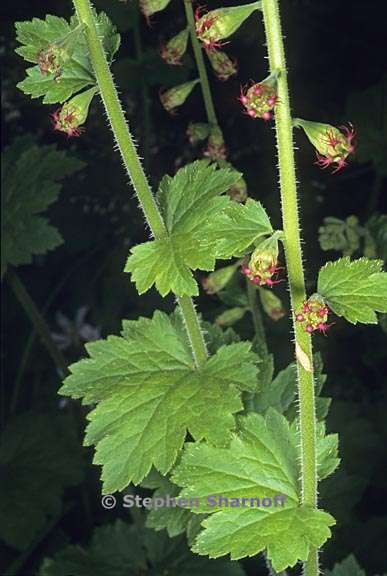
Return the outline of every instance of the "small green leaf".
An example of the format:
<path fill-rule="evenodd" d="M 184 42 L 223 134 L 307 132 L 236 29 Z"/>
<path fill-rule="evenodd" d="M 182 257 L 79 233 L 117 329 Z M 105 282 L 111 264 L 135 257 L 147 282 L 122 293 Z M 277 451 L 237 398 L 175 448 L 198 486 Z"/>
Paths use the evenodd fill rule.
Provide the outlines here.
<path fill-rule="evenodd" d="M 124 271 L 132 274 L 132 279 L 136 284 L 137 291 L 140 295 L 150 289 L 154 283 L 161 296 L 165 296 L 172 291 L 176 296 L 191 295 L 198 295 L 198 286 L 190 270 L 213 270 L 215 265 L 215 258 L 211 253 L 206 245 L 200 241 L 199 237 L 193 237 L 189 235 L 175 234 L 166 238 L 145 243 L 134 247 L 125 267 Z"/>
<path fill-rule="evenodd" d="M 336 315 L 345 317 L 348 321 L 354 324 L 358 322 L 377 324 L 376 312 L 387 312 L 387 273 L 382 272 L 383 262 L 379 260 L 370 260 L 364 257 L 351 262 L 348 256 L 333 262 L 329 262 L 319 271 L 318 286 L 318 292 L 325 300 L 327 304 Z"/>
<path fill-rule="evenodd" d="M 250 350 L 250 343 L 238 343 L 222 347 L 199 370 L 195 369 L 193 357 L 186 339 L 181 338 L 179 328 L 173 324 L 167 315 L 157 311 L 152 320 L 143 318 L 137 321 L 124 322 L 122 337 L 109 336 L 107 340 L 87 344 L 90 359 L 80 361 L 70 367 L 72 373 L 65 381 L 59 393 L 77 398 L 83 397 L 85 404 L 98 403 L 88 416 L 89 422 L 84 443 L 96 445 L 95 463 L 103 465 L 104 492 L 111 492 L 125 488 L 131 482 L 138 484 L 148 474 L 153 464 L 162 474 L 166 474 L 174 464 L 183 444 L 187 430 L 197 440 L 206 438 L 217 445 L 225 445 L 235 424 L 233 415 L 242 409 L 240 390 L 255 390 L 257 380 L 254 354 Z"/>
<path fill-rule="evenodd" d="M 44 254 L 60 245 L 63 240 L 57 229 L 50 225 L 47 219 L 39 214 L 44 211 L 57 199 L 61 189 L 59 181 L 83 167 L 83 163 L 77 159 L 69 157 L 64 151 L 58 151 L 55 145 L 41 146 L 36 145 L 30 137 L 23 137 L 15 140 L 10 147 L 6 149 L 2 161 L 2 206 L 3 210 L 2 227 L 2 235 L 1 274 L 3 275 L 8 265 L 18 266 L 31 263 L 34 255 Z"/>
<path fill-rule="evenodd" d="M 227 259 L 233 256 L 243 256 L 256 241 L 266 235 L 272 234 L 273 230 L 268 216 L 265 210 L 260 203 L 252 199 L 248 199 L 246 204 L 230 203 L 221 215 L 216 219 L 216 226 L 212 230 L 214 235 L 214 239 L 219 239 L 217 246 L 217 258 Z"/>
<path fill-rule="evenodd" d="M 225 169 L 217 169 L 216 165 L 204 160 L 192 163 L 179 170 L 173 178 L 166 175 L 161 182 L 157 196 L 168 233 L 167 237 L 142 244 L 132 249 L 125 268 L 125 272 L 130 272 L 139 292 L 146 292 L 154 283 L 163 297 L 171 291 L 178 295 L 198 295 L 198 287 L 191 270 L 202 270 L 211 271 L 215 268 L 216 248 L 215 242 L 210 239 L 210 229 L 216 225 L 215 221 L 217 216 L 230 201 L 228 197 L 222 196 L 239 177 L 239 173 Z"/>
<path fill-rule="evenodd" d="M 351 554 L 341 562 L 335 564 L 334 568 L 330 572 L 330 570 L 326 571 L 326 576 L 366 576 L 365 570 L 362 570 L 355 557 Z"/>
<path fill-rule="evenodd" d="M 214 558 L 228 554 L 234 559 L 252 556 L 266 549 L 275 570 L 279 571 L 295 565 L 299 560 L 306 560 L 311 547 L 321 547 L 330 535 L 329 526 L 334 525 L 334 520 L 329 514 L 300 504 L 299 466 L 298 459 L 298 441 L 294 425 L 291 429 L 283 416 L 270 409 L 265 416 L 253 414 L 240 419 L 240 431 L 238 437 L 234 437 L 228 448 L 215 448 L 205 443 L 187 444 L 183 456 L 172 477 L 173 482 L 183 487 L 180 497 L 198 499 L 197 505 L 191 510 L 196 513 L 211 513 L 210 517 L 202 522 L 203 530 L 197 538 L 193 549 L 200 554 Z M 270 499 L 270 505 L 263 506 L 264 498 Z M 222 495 L 222 501 L 213 495 Z M 224 498 L 228 499 L 227 506 Z"/>

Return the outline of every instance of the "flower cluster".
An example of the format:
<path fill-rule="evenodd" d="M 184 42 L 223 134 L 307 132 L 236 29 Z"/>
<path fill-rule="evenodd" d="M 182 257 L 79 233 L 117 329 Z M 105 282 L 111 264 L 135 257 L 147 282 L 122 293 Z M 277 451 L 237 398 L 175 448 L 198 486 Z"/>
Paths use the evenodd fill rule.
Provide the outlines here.
<path fill-rule="evenodd" d="M 261 118 L 266 121 L 272 119 L 272 112 L 278 102 L 276 83 L 268 80 L 259 83 L 255 83 L 245 91 L 242 87 L 239 100 L 245 108 L 247 114 L 252 118 Z"/>
<path fill-rule="evenodd" d="M 312 294 L 302 306 L 302 310 L 296 313 L 295 317 L 296 321 L 303 324 L 306 332 L 311 333 L 318 331 L 325 334 L 331 325 L 327 323 L 329 310 L 325 303 L 324 299 L 318 294 Z"/>

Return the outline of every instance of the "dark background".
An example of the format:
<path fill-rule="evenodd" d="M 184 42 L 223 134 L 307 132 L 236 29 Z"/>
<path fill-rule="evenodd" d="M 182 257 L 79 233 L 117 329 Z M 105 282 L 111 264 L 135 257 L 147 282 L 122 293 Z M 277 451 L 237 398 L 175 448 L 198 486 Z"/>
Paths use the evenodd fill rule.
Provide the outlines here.
<path fill-rule="evenodd" d="M 65 182 L 59 201 L 50 210 L 50 219 L 58 228 L 66 241 L 60 248 L 17 271 L 54 332 L 60 330 L 56 324 L 58 310 L 72 320 L 80 306 L 89 307 L 87 322 L 100 328 L 103 336 L 119 332 L 121 319 L 150 315 L 155 308 L 173 310 L 173 298 L 161 299 L 154 289 L 141 297 L 122 271 L 129 247 L 147 239 L 143 218 L 113 145 L 100 102 L 93 105 L 83 137 L 70 140 L 52 132 L 49 115 L 55 108 L 31 100 L 14 87 L 24 76 L 25 62 L 15 54 L 14 22 L 51 14 L 70 16 L 71 2 L 19 0 L 1 3 L 5 16 L 1 48 L 3 77 L 3 146 L 9 145 L 15 136 L 30 132 L 40 144 L 54 143 L 85 161 L 87 167 Z M 288 63 L 291 101 L 294 115 L 338 125 L 351 121 L 358 132 L 358 153 L 345 171 L 333 176 L 314 166 L 314 153 L 303 134 L 296 134 L 301 216 L 304 242 L 304 258 L 309 291 L 313 291 L 316 272 L 326 260 L 338 257 L 338 253 L 321 251 L 316 233 L 325 216 L 344 218 L 354 213 L 362 224 L 376 211 L 385 213 L 386 149 L 386 108 L 386 17 L 384 3 L 360 0 L 282 0 L 282 14 Z M 385 451 L 386 441 L 386 337 L 379 326 L 352 326 L 338 319 L 327 337 L 316 336 L 315 347 L 321 351 L 328 378 L 323 395 L 334 397 L 327 423 L 330 431 L 339 431 L 342 466 L 321 491 L 322 504 L 338 521 L 333 538 L 325 548 L 321 558 L 327 567 L 353 552 L 369 576 L 387 570 L 387 496 Z M 169 68 L 158 57 L 159 42 L 180 30 L 184 23 L 181 2 L 173 0 L 165 12 L 155 16 L 150 29 L 141 18 L 142 60 L 134 43 L 132 11 L 116 0 L 95 2 L 99 8 L 106 10 L 122 33 L 122 44 L 112 70 L 152 183 L 156 185 L 162 175 L 196 158 L 201 150 L 190 147 L 184 134 L 189 120 L 206 121 L 199 89 L 173 118 L 160 106 L 158 93 L 161 86 L 171 86 L 193 76 L 193 61 L 187 56 L 184 67 Z M 240 84 L 264 78 L 267 73 L 262 23 L 254 15 L 244 24 L 225 49 L 239 60 L 239 75 L 225 84 L 210 78 L 218 114 L 233 164 L 245 174 L 250 196 L 262 200 L 277 227 L 281 223 L 272 125 L 244 117 L 237 100 Z M 69 405 L 63 406 L 56 395 L 61 380 L 43 346 L 35 339 L 23 369 L 21 362 L 32 327 L 4 280 L 3 285 L 2 357 L 3 367 L 2 424 L 8 425 L 15 381 L 20 380 L 20 390 L 16 399 L 16 414 L 32 410 L 70 411 Z M 19 574 L 33 574 L 43 559 L 68 542 L 87 543 L 94 526 L 114 519 L 120 512 L 105 512 L 100 505 L 99 469 L 91 465 L 92 451 L 82 449 L 83 483 L 64 492 L 62 511 L 25 554 Z M 276 351 L 276 369 L 284 368 L 292 359 L 287 318 L 276 323 L 265 320 L 270 347 Z M 216 298 L 202 294 L 196 303 L 205 319 L 212 320 L 226 307 Z M 63 354 L 72 362 L 84 355 L 84 348 L 75 341 Z M 4 569 L 24 554 L 4 544 Z M 244 337 L 252 336 L 248 317 L 234 327 Z M 245 563 L 249 574 L 261 574 L 257 560 Z M 81 429 L 83 412 L 75 406 L 71 409 Z M 277 290 L 288 308 L 286 287 L 280 286 Z M 147 106 L 151 120 L 145 120 Z M 222 5 L 211 1 L 210 8 Z"/>

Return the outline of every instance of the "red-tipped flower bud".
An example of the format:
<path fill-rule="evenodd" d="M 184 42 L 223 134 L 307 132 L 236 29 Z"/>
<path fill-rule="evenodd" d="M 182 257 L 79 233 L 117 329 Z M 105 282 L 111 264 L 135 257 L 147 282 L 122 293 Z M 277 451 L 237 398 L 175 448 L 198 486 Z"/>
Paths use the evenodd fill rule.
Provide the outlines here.
<path fill-rule="evenodd" d="M 187 82 L 160 93 L 160 99 L 163 106 L 168 112 L 173 113 L 175 109 L 183 104 L 199 81 L 199 79 L 195 79 L 195 80 Z"/>
<path fill-rule="evenodd" d="M 209 124 L 205 123 L 190 123 L 187 129 L 186 133 L 188 137 L 191 144 L 196 144 L 208 138 L 210 133 L 211 128 Z"/>
<path fill-rule="evenodd" d="M 211 129 L 206 150 L 204 151 L 204 155 L 214 161 L 220 161 L 225 160 L 227 156 L 227 152 L 224 141 L 222 132 L 217 126 Z"/>
<path fill-rule="evenodd" d="M 232 7 L 220 8 L 202 14 L 202 8 L 197 9 L 195 14 L 196 24 L 196 32 L 199 39 L 204 45 L 205 49 L 212 50 L 222 46 L 222 41 L 232 35 L 241 25 L 248 16 L 256 10 L 261 9 L 261 2 L 254 2 L 246 5 Z"/>
<path fill-rule="evenodd" d="M 149 23 L 149 18 L 155 13 L 164 10 L 167 6 L 171 0 L 139 0 L 140 8 Z"/>
<path fill-rule="evenodd" d="M 352 125 L 347 126 L 341 126 L 340 129 L 330 125 L 321 123 L 303 120 L 298 118 L 293 120 L 294 127 L 301 127 L 316 150 L 317 159 L 316 164 L 322 168 L 335 167 L 333 173 L 337 172 L 342 169 L 347 165 L 347 158 L 353 152 L 355 147 L 353 142 L 355 135 Z"/>
<path fill-rule="evenodd" d="M 189 33 L 188 27 L 180 32 L 172 38 L 164 45 L 162 47 L 160 51 L 161 56 L 168 64 L 173 65 L 181 65 L 181 60 L 186 51 Z"/>
<path fill-rule="evenodd" d="M 218 293 L 221 290 L 228 284 L 234 275 L 235 271 L 237 267 L 237 263 L 233 265 L 227 266 L 219 269 L 211 273 L 205 278 L 203 279 L 202 284 L 205 291 L 210 295 Z"/>
<path fill-rule="evenodd" d="M 68 101 L 59 109 L 52 114 L 53 130 L 64 132 L 69 137 L 78 137 L 84 130 L 82 126 L 81 126 L 86 120 L 91 102 L 98 89 L 94 87 L 75 96 Z"/>
<path fill-rule="evenodd" d="M 228 309 L 217 317 L 215 321 L 218 326 L 224 327 L 228 327 L 233 325 L 237 322 L 242 319 L 246 312 L 248 308 L 237 307 Z"/>
<path fill-rule="evenodd" d="M 282 318 L 285 314 L 285 310 L 281 301 L 276 295 L 273 291 L 262 288 L 260 288 L 259 293 L 262 306 L 264 310 L 269 317 L 275 321 L 277 321 Z"/>
<path fill-rule="evenodd" d="M 63 63 L 64 64 L 70 57 L 69 52 L 63 47 L 58 44 L 52 43 L 47 48 L 40 50 L 38 55 L 37 62 L 40 71 L 42 75 L 46 76 L 47 75 L 53 74 L 56 81 L 61 77 Z"/>
<path fill-rule="evenodd" d="M 251 255 L 248 264 L 242 265 L 242 273 L 247 276 L 252 283 L 261 286 L 267 286 L 271 287 L 275 284 L 279 283 L 283 280 L 276 279 L 279 270 L 278 263 L 278 231 L 269 238 L 260 243 Z"/>
<path fill-rule="evenodd" d="M 222 81 L 226 81 L 233 76 L 237 74 L 238 68 L 236 59 L 231 59 L 226 53 L 220 50 L 208 50 L 207 48 L 206 52 L 211 64 L 212 68 L 218 79 Z"/>

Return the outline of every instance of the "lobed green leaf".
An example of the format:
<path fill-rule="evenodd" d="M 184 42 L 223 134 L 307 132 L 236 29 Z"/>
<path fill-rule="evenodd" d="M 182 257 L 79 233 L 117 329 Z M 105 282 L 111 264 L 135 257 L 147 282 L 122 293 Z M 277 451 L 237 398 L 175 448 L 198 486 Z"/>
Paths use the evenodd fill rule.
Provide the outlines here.
<path fill-rule="evenodd" d="M 59 393 L 82 399 L 86 404 L 98 403 L 88 416 L 89 422 L 86 433 L 85 445 L 96 444 L 95 463 L 103 465 L 104 492 L 111 492 L 122 489 L 132 482 L 137 484 L 143 480 L 153 465 L 164 475 L 171 469 L 182 447 L 187 431 L 197 440 L 205 438 L 217 445 L 227 444 L 235 424 L 233 415 L 242 409 L 241 390 L 255 390 L 257 383 L 256 357 L 250 350 L 250 343 L 237 343 L 222 347 L 198 371 L 194 366 L 194 361 L 187 340 L 181 337 L 179 328 L 164 313 L 156 312 L 151 320 L 143 318 L 135 322 L 126 322 L 121 337 L 111 336 L 106 340 L 88 344 L 87 349 L 90 357 L 69 367 L 72 373 L 65 381 Z"/>
<path fill-rule="evenodd" d="M 43 254 L 55 248 L 62 243 L 62 238 L 59 232 L 49 223 L 48 219 L 39 215 L 57 200 L 61 187 L 60 180 L 82 168 L 84 163 L 76 159 L 70 157 L 63 151 L 58 151 L 55 145 L 43 146 L 37 146 L 30 137 L 23 137 L 15 140 L 10 147 L 6 149 L 2 159 L 3 168 L 2 173 L 2 205 L 3 209 L 2 228 L 2 237 L 1 274 L 3 275 L 8 265 L 18 266 L 31 263 L 34 255 Z"/>
<path fill-rule="evenodd" d="M 188 499 L 193 498 L 199 499 L 198 505 L 192 508 L 193 512 L 211 514 L 201 523 L 204 529 L 198 536 L 193 548 L 197 553 L 215 558 L 228 554 L 234 559 L 252 556 L 266 549 L 275 570 L 279 571 L 295 565 L 299 560 L 306 560 L 311 547 L 321 547 L 330 535 L 329 526 L 334 525 L 334 519 L 327 513 L 300 504 L 300 497 L 297 431 L 295 426 L 290 427 L 285 417 L 270 408 L 264 416 L 253 414 L 241 419 L 239 435 L 233 438 L 228 448 L 216 448 L 205 443 L 187 444 L 181 460 L 172 476 L 172 481 L 183 487 L 180 497 Z M 321 457 L 320 468 L 326 472 L 332 467 L 328 455 L 329 449 L 324 445 L 318 452 Z M 215 494 L 228 499 L 228 505 L 214 499 Z M 271 499 L 272 504 L 269 508 L 263 505 L 263 498 Z M 282 504 L 279 496 L 285 497 Z"/>
<path fill-rule="evenodd" d="M 377 324 L 376 312 L 387 312 L 387 273 L 382 272 L 383 262 L 379 260 L 371 260 L 364 258 L 352 261 L 347 256 L 334 262 L 329 262 L 320 270 L 318 280 L 318 292 L 325 300 L 334 313 L 345 318 L 352 323 L 366 323 Z"/>

